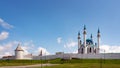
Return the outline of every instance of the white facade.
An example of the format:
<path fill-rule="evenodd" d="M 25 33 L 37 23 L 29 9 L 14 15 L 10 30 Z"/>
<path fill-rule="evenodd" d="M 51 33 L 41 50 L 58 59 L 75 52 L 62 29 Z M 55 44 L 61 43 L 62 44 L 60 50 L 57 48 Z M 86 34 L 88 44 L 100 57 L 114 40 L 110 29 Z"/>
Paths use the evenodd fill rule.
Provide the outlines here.
<path fill-rule="evenodd" d="M 97 43 L 94 43 L 92 35 L 92 33 L 90 39 L 86 39 L 87 35 L 86 27 L 84 25 L 83 34 L 83 43 L 81 42 L 80 33 L 78 33 L 78 54 L 98 54 L 99 53 L 99 49 L 100 41 L 99 42 L 100 38 L 100 31 L 98 29 L 97 39 Z"/>

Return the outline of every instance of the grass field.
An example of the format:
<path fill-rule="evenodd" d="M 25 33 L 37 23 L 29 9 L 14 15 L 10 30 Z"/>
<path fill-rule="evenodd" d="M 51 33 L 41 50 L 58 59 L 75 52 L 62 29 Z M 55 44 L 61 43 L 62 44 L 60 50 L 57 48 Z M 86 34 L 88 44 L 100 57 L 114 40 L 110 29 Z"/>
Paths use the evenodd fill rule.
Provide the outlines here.
<path fill-rule="evenodd" d="M 120 65 L 118 64 L 102 64 L 102 65 L 98 63 L 77 63 L 73 64 L 62 64 L 54 66 L 46 66 L 41 68 L 120 68 Z M 40 68 L 42 67 L 37 67 Z"/>
<path fill-rule="evenodd" d="M 39 64 L 41 63 L 41 60 L 0 60 L 0 66 L 17 66 L 26 65 Z M 42 63 L 45 63 L 45 61 L 42 61 Z"/>
<path fill-rule="evenodd" d="M 119 59 L 114 60 L 116 59 L 106 59 L 108 60 L 100 59 L 77 59 L 67 60 L 55 59 L 53 60 L 41 60 L 43 61 L 39 60 L 0 60 L 0 66 L 13 66 L 28 65 L 35 64 L 39 64 L 43 63 L 41 64 L 48 63 L 54 64 L 58 64 L 60 65 L 50 66 L 46 66 L 41 68 L 120 68 L 120 59 L 118 60 Z M 39 66 L 38 68 L 40 68 Z"/>
<path fill-rule="evenodd" d="M 60 59 L 56 59 L 49 62 L 52 63 L 57 63 L 61 65 L 51 66 L 46 66 L 41 68 L 120 68 L 120 60 L 115 59 L 117 60 L 113 59 L 106 59 L 108 60 L 100 59 L 74 59 L 70 60 L 60 61 Z M 40 68 L 40 67 L 39 66 L 39 68 Z"/>

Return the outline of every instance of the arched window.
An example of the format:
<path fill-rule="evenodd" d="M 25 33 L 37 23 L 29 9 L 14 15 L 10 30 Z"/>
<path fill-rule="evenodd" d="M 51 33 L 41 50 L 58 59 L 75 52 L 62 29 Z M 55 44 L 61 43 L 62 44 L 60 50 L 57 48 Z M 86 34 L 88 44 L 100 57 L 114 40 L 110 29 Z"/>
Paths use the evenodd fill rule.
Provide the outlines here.
<path fill-rule="evenodd" d="M 90 48 L 90 54 L 91 52 L 91 46 Z"/>
<path fill-rule="evenodd" d="M 81 54 L 83 54 L 83 49 L 82 47 Z"/>

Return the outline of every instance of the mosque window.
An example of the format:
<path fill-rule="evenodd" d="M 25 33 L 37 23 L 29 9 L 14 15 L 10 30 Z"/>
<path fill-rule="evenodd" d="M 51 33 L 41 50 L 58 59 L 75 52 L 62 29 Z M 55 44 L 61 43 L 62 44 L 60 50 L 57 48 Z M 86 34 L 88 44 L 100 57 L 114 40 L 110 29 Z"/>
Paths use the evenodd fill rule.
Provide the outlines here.
<path fill-rule="evenodd" d="M 83 54 L 83 47 L 81 53 Z"/>
<path fill-rule="evenodd" d="M 90 49 L 90 54 L 91 52 L 91 47 Z"/>

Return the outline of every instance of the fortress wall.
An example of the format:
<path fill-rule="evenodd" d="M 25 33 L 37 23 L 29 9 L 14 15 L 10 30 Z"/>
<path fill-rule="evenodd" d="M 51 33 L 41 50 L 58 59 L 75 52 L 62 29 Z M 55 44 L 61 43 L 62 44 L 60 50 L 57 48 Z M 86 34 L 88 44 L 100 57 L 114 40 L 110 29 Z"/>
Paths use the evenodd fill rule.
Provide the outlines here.
<path fill-rule="evenodd" d="M 67 59 L 74 58 L 87 59 L 102 59 L 100 58 L 105 59 L 120 59 L 120 53 L 104 53 L 106 54 L 102 53 L 100 54 L 64 54 L 54 55 L 40 56 L 33 56 L 33 60 L 38 60 L 43 59 L 41 60 L 49 59 L 62 58 Z"/>
<path fill-rule="evenodd" d="M 33 56 L 33 60 L 37 60 L 44 59 L 53 59 L 61 57 L 57 55 L 47 55 L 45 56 Z"/>
<path fill-rule="evenodd" d="M 101 59 L 99 58 L 108 59 L 120 59 L 120 53 L 106 53 L 104 54 L 75 54 L 77 55 L 73 54 L 70 56 L 73 57 L 86 59 Z"/>

